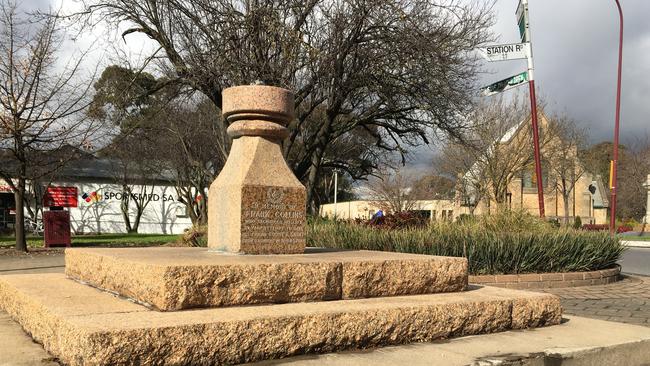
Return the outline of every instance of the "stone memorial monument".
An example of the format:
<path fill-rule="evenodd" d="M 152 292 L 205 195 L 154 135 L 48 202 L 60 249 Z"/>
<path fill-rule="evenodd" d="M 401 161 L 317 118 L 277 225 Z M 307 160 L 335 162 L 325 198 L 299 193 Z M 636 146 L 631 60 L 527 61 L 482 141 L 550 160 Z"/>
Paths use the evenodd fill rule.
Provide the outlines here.
<path fill-rule="evenodd" d="M 230 154 L 224 167 L 210 188 L 208 206 L 208 247 L 219 250 L 252 254 L 287 254 L 302 253 L 305 247 L 306 201 L 305 189 L 287 165 L 282 154 L 280 142 L 289 135 L 285 126 L 293 118 L 294 98 L 290 91 L 272 86 L 251 85 L 228 88 L 223 91 L 223 115 L 230 124 L 226 132 L 233 138 Z"/>
<path fill-rule="evenodd" d="M 68 365 L 208 365 L 244 363 L 303 354 L 438 340 L 452 337 L 559 324 L 562 310 L 559 299 L 555 295 L 489 287 L 469 286 L 467 258 L 370 251 L 337 251 L 305 247 L 305 190 L 285 163 L 278 143 L 287 136 L 285 125 L 293 116 L 293 96 L 289 91 L 275 87 L 255 85 L 230 88 L 223 91 L 223 114 L 231 124 L 227 132 L 235 139 L 226 164 L 209 191 L 209 248 L 166 247 L 148 248 L 67 248 L 65 274 L 0 275 L 0 308 L 12 316 L 24 329 L 52 355 Z"/>

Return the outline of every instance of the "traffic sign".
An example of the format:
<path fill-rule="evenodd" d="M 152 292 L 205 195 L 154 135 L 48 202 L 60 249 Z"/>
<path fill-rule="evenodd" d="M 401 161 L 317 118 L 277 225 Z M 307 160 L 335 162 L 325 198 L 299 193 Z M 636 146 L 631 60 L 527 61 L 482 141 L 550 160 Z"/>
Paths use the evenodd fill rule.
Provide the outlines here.
<path fill-rule="evenodd" d="M 484 47 L 479 48 L 480 52 L 485 59 L 491 62 L 498 61 L 521 59 L 527 58 L 530 53 L 530 43 L 516 43 L 514 44 L 509 44 L 495 45 Z"/>
<path fill-rule="evenodd" d="M 529 42 L 527 33 L 526 31 L 528 27 L 528 0 L 520 0 L 516 12 L 516 17 L 519 31 L 522 44 L 523 42 Z"/>
<path fill-rule="evenodd" d="M 493 95 L 511 89 L 527 82 L 528 82 L 528 72 L 526 71 L 521 73 L 494 83 L 480 89 L 482 94 L 485 96 Z"/>

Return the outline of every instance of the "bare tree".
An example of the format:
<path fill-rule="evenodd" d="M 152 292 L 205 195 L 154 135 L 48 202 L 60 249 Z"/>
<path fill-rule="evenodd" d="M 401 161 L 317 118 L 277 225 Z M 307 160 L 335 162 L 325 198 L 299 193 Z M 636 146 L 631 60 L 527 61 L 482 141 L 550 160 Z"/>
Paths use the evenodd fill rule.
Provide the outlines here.
<path fill-rule="evenodd" d="M 425 175 L 414 181 L 412 187 L 413 193 L 416 199 L 424 200 L 445 199 L 451 199 L 454 195 L 455 182 L 453 180 L 441 175 Z"/>
<path fill-rule="evenodd" d="M 440 165 L 444 167 L 448 174 L 456 174 L 458 178 L 457 190 L 461 200 L 473 212 L 481 200 L 495 201 L 498 207 L 505 203 L 510 184 L 533 162 L 532 145 L 532 134 L 528 116 L 528 110 L 521 97 L 516 97 L 508 101 L 501 96 L 480 103 L 467 118 L 473 124 L 464 141 L 451 140 L 443 147 Z M 540 144 L 545 146 L 546 134 Z"/>
<path fill-rule="evenodd" d="M 170 105 L 164 118 L 160 120 L 159 130 L 160 132 L 159 141 L 166 151 L 159 151 L 160 157 L 166 161 L 173 175 L 179 199 L 185 206 L 193 224 L 207 224 L 207 194 L 210 185 L 225 163 L 227 156 L 227 148 L 229 142 L 220 122 L 220 116 L 214 105 L 203 97 L 198 97 L 198 100 L 181 102 L 177 101 Z"/>
<path fill-rule="evenodd" d="M 412 210 L 416 208 L 417 200 L 417 194 L 413 188 L 415 181 L 412 177 L 405 174 L 396 169 L 391 171 L 385 170 L 380 174 L 378 178 L 371 182 L 368 186 L 372 199 L 374 205 L 390 213 L 399 213 Z"/>
<path fill-rule="evenodd" d="M 153 196 L 155 185 L 152 181 L 159 180 L 163 171 L 163 164 L 156 160 L 156 152 L 152 149 L 156 142 L 151 140 L 144 134 L 135 134 L 119 138 L 102 151 L 102 155 L 110 159 L 113 178 L 116 184 L 121 185 L 121 201 L 120 206 L 127 233 L 137 233 L 142 216 L 146 208 L 151 201 Z"/>
<path fill-rule="evenodd" d="M 650 171 L 650 135 L 640 136 L 628 142 L 628 146 L 627 153 L 618 155 L 622 158 L 619 166 L 618 187 L 619 192 L 616 198 L 619 200 L 617 214 L 621 219 L 630 219 L 641 220 L 645 214 L 646 196 L 647 192 L 644 184 Z"/>
<path fill-rule="evenodd" d="M 458 116 L 467 110 L 471 102 L 470 94 L 479 64 L 467 52 L 492 38 L 489 27 L 492 23 L 491 5 L 477 2 L 468 3 L 458 0 L 342 0 L 288 0 L 200 0 L 178 1 L 138 0 L 90 0 L 83 15 L 92 22 L 96 19 L 107 20 L 117 27 L 128 27 L 123 36 L 141 32 L 157 43 L 165 55 L 168 75 L 204 93 L 217 108 L 221 108 L 221 91 L 226 87 L 261 80 L 268 84 L 286 87 L 296 92 L 297 118 L 289 125 L 290 135 L 284 144 L 284 151 L 297 175 L 307 186 L 308 202 L 312 201 L 320 170 L 337 165 L 354 177 L 358 165 L 348 165 L 349 160 L 331 161 L 327 159 L 329 146 L 343 136 L 363 128 L 372 138 L 376 149 L 403 154 L 409 146 L 428 142 L 433 131 L 458 136 L 465 124 Z M 363 166 L 369 175 L 377 166 Z M 323 118 L 310 118 L 312 114 L 322 112 Z"/>
<path fill-rule="evenodd" d="M 69 158 L 59 154 L 57 159 L 52 159 L 53 154 L 69 143 L 88 146 L 93 128 L 79 113 L 87 106 L 87 93 L 91 83 L 79 79 L 78 75 L 82 57 L 70 62 L 62 69 L 55 66 L 57 61 L 56 53 L 60 48 L 62 40 L 56 17 L 29 18 L 19 13 L 16 4 L 3 1 L 0 5 L 0 134 L 3 151 L 0 175 L 13 189 L 16 203 L 16 250 L 27 250 L 25 238 L 24 212 L 27 180 L 35 181 L 61 167 Z"/>
<path fill-rule="evenodd" d="M 586 171 L 585 166 L 579 159 L 578 152 L 584 150 L 586 143 L 586 132 L 582 129 L 578 127 L 574 121 L 566 116 L 555 116 L 549 119 L 549 125 L 547 129 L 547 138 L 549 142 L 544 150 L 544 154 L 548 162 L 547 167 L 551 178 L 549 183 L 552 183 L 557 192 L 559 192 L 562 198 L 564 210 L 564 224 L 568 226 L 570 213 L 569 206 L 569 202 L 573 194 L 576 184 Z"/>

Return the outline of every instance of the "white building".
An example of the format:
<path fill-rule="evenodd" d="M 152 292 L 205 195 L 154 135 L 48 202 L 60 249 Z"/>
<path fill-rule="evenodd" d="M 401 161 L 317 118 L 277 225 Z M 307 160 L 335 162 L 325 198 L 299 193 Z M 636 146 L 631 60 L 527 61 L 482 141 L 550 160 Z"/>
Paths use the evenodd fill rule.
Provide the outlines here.
<path fill-rule="evenodd" d="M 371 218 L 377 211 L 381 209 L 380 206 L 386 206 L 382 202 L 367 200 L 360 200 L 356 201 L 352 201 L 324 204 L 320 205 L 319 215 L 322 217 L 345 219 L 361 219 L 366 220 Z M 416 213 L 428 218 L 433 221 L 438 220 L 452 220 L 454 217 L 454 202 L 451 200 L 438 199 L 440 200 L 418 200 L 413 202 L 413 207 L 408 211 Z"/>
<path fill-rule="evenodd" d="M 58 178 L 49 184 L 50 187 L 76 187 L 77 207 L 69 207 L 63 208 L 70 212 L 71 229 L 74 234 L 101 233 L 126 233 L 126 226 L 121 206 L 124 193 L 122 186 L 116 181 L 114 172 L 115 164 L 111 160 L 91 158 L 73 162 L 57 174 Z M 190 218 L 186 213 L 186 205 L 180 202 L 174 185 L 161 172 L 160 176 L 139 178 L 137 184 L 129 185 L 134 196 L 146 195 L 147 204 L 141 217 L 138 232 L 150 234 L 180 234 L 192 225 Z M 0 231 L 12 231 L 15 220 L 15 204 L 14 195 L 9 185 L 4 180 L 0 180 Z M 135 206 L 132 201 L 129 205 L 129 215 L 132 225 L 135 218 Z M 30 191 L 34 192 L 33 182 L 28 182 Z M 42 197 L 38 197 L 39 201 L 42 202 Z M 25 217 L 29 216 L 26 209 Z"/>

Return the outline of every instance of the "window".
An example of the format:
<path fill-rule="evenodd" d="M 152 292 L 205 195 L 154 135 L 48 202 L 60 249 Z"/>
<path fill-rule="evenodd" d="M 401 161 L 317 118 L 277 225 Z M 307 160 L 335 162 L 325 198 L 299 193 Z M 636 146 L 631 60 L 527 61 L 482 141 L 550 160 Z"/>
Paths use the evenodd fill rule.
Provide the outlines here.
<path fill-rule="evenodd" d="M 537 189 L 537 176 L 535 170 L 535 166 L 533 165 L 524 170 L 522 174 L 522 187 L 526 189 Z M 548 170 L 545 163 L 542 163 L 542 167 L 543 187 L 548 187 Z"/>

